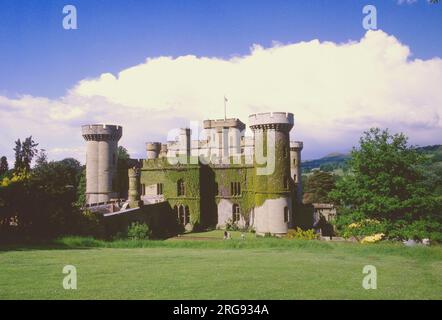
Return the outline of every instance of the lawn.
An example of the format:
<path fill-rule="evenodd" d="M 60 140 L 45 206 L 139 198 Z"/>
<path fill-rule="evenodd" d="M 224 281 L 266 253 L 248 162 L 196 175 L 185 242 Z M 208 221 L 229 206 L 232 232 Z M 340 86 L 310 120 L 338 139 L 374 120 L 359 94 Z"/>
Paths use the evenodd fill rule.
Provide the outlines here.
<path fill-rule="evenodd" d="M 298 241 L 282 239 L 256 239 L 248 235 L 245 240 L 238 239 L 214 241 L 192 240 L 120 242 L 108 243 L 97 241 L 68 238 L 51 247 L 17 248 L 0 249 L 0 299 L 442 299 L 442 250 L 441 246 L 410 248 L 395 244 L 365 245 L 350 243 L 327 243 L 316 241 Z M 78 277 L 78 290 L 64 290 L 62 286 L 63 276 L 62 269 L 67 264 L 76 266 Z M 365 290 L 362 286 L 364 265 L 374 265 L 377 269 L 377 290 Z"/>

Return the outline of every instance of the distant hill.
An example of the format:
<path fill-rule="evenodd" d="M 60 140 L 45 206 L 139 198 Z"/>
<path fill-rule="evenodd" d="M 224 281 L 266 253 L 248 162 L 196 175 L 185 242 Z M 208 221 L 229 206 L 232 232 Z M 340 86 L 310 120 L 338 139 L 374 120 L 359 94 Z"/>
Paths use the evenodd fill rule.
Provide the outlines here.
<path fill-rule="evenodd" d="M 335 153 L 331 153 L 319 159 L 303 161 L 301 164 L 302 172 L 307 173 L 315 169 L 319 169 L 323 171 L 333 171 L 337 169 L 344 169 L 346 161 L 350 158 L 350 154 Z"/>
<path fill-rule="evenodd" d="M 315 169 L 320 169 L 321 171 L 334 172 L 338 171 L 345 170 L 346 166 L 346 162 L 350 159 L 350 154 L 335 153 L 331 153 L 318 159 L 304 161 L 301 163 L 302 173 L 308 173 Z M 430 146 L 417 147 L 416 150 L 421 153 L 424 154 L 430 164 L 431 163 L 442 162 L 442 145 L 432 145 Z"/>

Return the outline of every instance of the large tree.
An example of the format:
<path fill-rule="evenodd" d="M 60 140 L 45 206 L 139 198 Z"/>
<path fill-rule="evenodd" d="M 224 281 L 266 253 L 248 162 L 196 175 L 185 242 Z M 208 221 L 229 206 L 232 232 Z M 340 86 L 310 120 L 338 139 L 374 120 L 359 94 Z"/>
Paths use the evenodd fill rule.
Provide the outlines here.
<path fill-rule="evenodd" d="M 349 162 L 350 172 L 344 178 L 337 182 L 336 188 L 330 194 L 331 198 L 341 206 L 341 214 L 346 222 L 359 221 L 366 219 L 373 219 L 386 222 L 397 227 L 413 223 L 419 220 L 432 221 L 440 221 L 440 199 L 433 196 L 430 190 L 425 187 L 423 175 L 419 168 L 425 159 L 408 143 L 408 139 L 403 133 L 391 135 L 388 130 L 382 130 L 378 128 L 373 128 L 363 134 L 357 148 L 353 148 Z"/>
<path fill-rule="evenodd" d="M 2 156 L 0 159 L 0 177 L 1 177 L 7 173 L 9 169 L 9 167 L 7 159 L 5 156 Z"/>
<path fill-rule="evenodd" d="M 336 182 L 336 178 L 332 173 L 315 170 L 310 176 L 306 176 L 306 180 L 304 184 L 304 194 L 303 201 L 305 204 L 318 203 L 326 203 L 330 202 L 329 193 L 335 186 Z"/>
<path fill-rule="evenodd" d="M 19 139 L 15 142 L 15 146 L 14 150 L 15 154 L 15 158 L 14 171 L 17 172 L 30 172 L 32 160 L 36 154 L 37 156 L 38 150 L 36 147 L 39 145 L 33 140 L 32 136 L 26 138 L 23 142 Z"/>

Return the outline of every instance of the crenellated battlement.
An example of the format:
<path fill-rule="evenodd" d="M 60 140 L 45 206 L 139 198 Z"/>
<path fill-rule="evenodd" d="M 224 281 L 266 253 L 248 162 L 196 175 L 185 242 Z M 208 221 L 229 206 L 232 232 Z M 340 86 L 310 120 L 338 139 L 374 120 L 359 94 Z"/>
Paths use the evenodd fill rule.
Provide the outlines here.
<path fill-rule="evenodd" d="M 301 141 L 290 141 L 290 150 L 293 151 L 301 151 L 303 148 L 303 142 Z"/>
<path fill-rule="evenodd" d="M 82 134 L 83 138 L 87 141 L 103 141 L 107 140 L 118 141 L 122 136 L 122 126 L 117 125 L 95 124 L 90 125 L 86 125 L 82 126 Z"/>
<path fill-rule="evenodd" d="M 265 113 L 259 113 L 253 114 L 249 116 L 249 125 L 252 130 L 261 129 L 269 129 L 286 130 L 290 131 L 294 124 L 294 118 L 292 113 L 284 112 L 269 112 Z"/>

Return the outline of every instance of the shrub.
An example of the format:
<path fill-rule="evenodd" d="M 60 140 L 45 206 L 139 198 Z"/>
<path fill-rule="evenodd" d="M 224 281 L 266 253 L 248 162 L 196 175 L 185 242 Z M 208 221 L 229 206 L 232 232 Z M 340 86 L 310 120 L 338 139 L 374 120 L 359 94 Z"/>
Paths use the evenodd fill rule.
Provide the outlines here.
<path fill-rule="evenodd" d="M 380 234 L 375 234 L 371 236 L 367 236 L 362 239 L 361 242 L 362 243 L 375 243 L 381 241 L 385 235 L 382 233 L 378 233 Z"/>
<path fill-rule="evenodd" d="M 101 220 L 99 215 L 94 213 L 89 210 L 84 210 L 81 214 L 79 219 L 78 226 L 79 230 L 78 231 L 79 235 L 89 237 L 94 237 L 101 238 L 104 236 L 105 232 L 102 219 Z"/>
<path fill-rule="evenodd" d="M 149 239 L 151 233 L 148 225 L 144 223 L 134 222 L 132 222 L 130 226 L 128 228 L 127 234 L 128 238 L 134 240 L 138 240 Z"/>
<path fill-rule="evenodd" d="M 367 237 L 378 234 L 383 234 L 387 233 L 388 227 L 388 223 L 384 221 L 381 221 L 373 219 L 365 219 L 353 222 L 347 225 L 343 226 L 342 235 L 345 238 L 354 237 L 358 240 L 362 238 Z"/>
<path fill-rule="evenodd" d="M 230 218 L 226 221 L 225 228 L 226 226 L 226 230 L 231 231 L 238 231 L 240 229 L 236 222 L 234 222 L 232 218 Z"/>
<path fill-rule="evenodd" d="M 318 236 L 317 235 L 313 229 L 303 230 L 301 228 L 297 227 L 295 230 L 291 229 L 292 230 L 288 230 L 288 232 L 286 236 L 287 239 L 293 239 L 312 240 L 317 239 Z"/>

